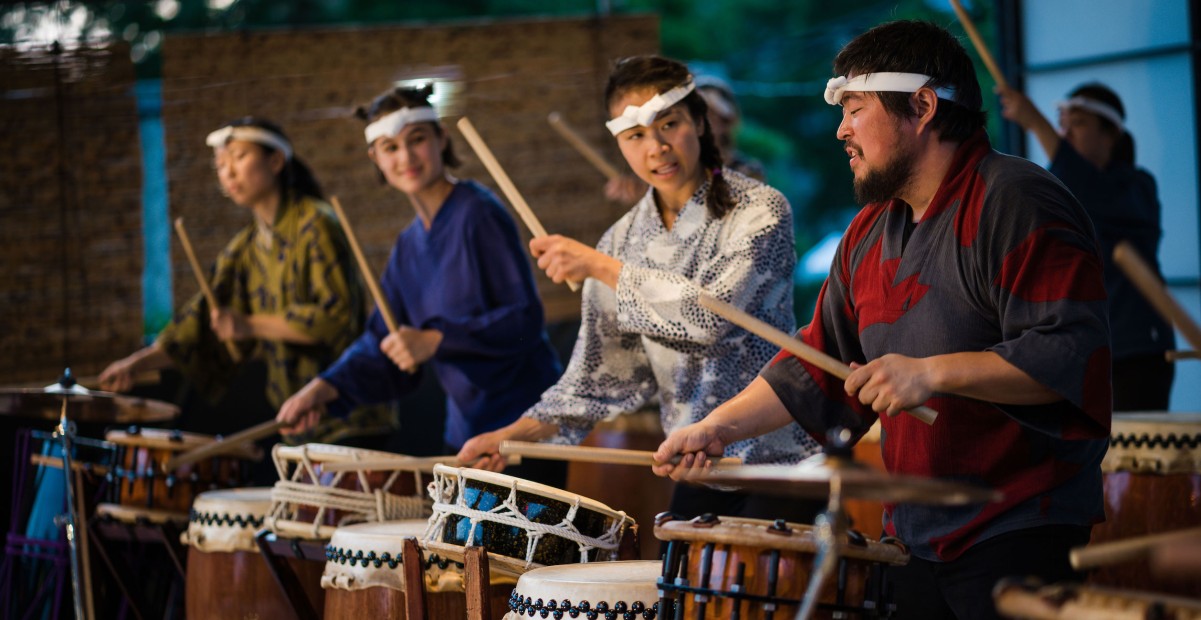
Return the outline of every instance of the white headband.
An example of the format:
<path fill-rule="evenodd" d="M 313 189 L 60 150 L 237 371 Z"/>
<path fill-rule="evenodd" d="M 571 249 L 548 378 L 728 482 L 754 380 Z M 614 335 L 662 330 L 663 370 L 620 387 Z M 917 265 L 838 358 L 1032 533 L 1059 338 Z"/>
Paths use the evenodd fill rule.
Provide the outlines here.
<path fill-rule="evenodd" d="M 845 92 L 900 92 L 913 93 L 926 86 L 931 78 L 925 75 L 910 73 L 882 72 L 862 74 L 849 79 L 845 76 L 832 77 L 827 83 L 825 91 L 825 101 L 831 105 L 840 105 Z M 954 95 L 954 88 L 943 88 L 934 89 L 937 96 L 943 99 L 952 100 Z"/>
<path fill-rule="evenodd" d="M 1106 119 L 1113 123 L 1121 133 L 1125 131 L 1123 120 L 1117 109 L 1103 102 L 1081 96 L 1077 96 L 1065 101 L 1058 102 L 1057 106 L 1061 112 L 1074 108 L 1078 108 L 1093 113 Z"/>
<path fill-rule="evenodd" d="M 729 101 L 719 92 L 715 89 L 702 88 L 698 91 L 706 102 L 709 108 L 715 111 L 720 117 L 728 119 L 735 116 L 735 110 Z"/>
<path fill-rule="evenodd" d="M 367 144 L 371 144 L 380 137 L 393 137 L 398 135 L 406 125 L 424 122 L 438 122 L 439 118 L 436 110 L 432 107 L 421 106 L 414 108 L 405 107 L 385 115 L 368 125 L 364 132 Z"/>
<path fill-rule="evenodd" d="M 679 102 L 696 88 L 691 75 L 685 84 L 656 95 L 642 105 L 637 107 L 628 104 L 621 115 L 606 122 L 606 126 L 614 136 L 630 128 L 640 126 L 648 126 L 663 111 Z"/>
<path fill-rule="evenodd" d="M 206 139 L 206 145 L 215 148 L 225 146 L 230 140 L 242 140 L 273 148 L 283 153 L 286 159 L 292 159 L 293 153 L 291 144 L 282 136 L 272 131 L 263 128 L 251 126 L 226 126 L 210 133 Z"/>

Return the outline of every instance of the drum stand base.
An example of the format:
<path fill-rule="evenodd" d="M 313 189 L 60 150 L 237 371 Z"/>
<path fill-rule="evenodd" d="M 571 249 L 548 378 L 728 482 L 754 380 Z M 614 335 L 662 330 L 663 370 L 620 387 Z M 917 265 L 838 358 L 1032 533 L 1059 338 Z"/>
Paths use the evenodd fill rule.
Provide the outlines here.
<path fill-rule="evenodd" d="M 70 587 L 70 566 L 66 542 L 30 538 L 11 532 L 6 537 L 5 554 L 0 573 L 0 614 L 16 613 L 19 607 L 27 612 L 22 618 L 31 617 L 47 603 L 51 606 L 49 617 L 58 620 L 65 587 Z M 37 560 L 50 564 L 51 577 L 42 580 L 41 586 L 26 599 L 17 597 L 26 590 L 17 586 L 17 580 L 22 579 L 25 569 L 18 566 L 32 567 Z"/>
<path fill-rule="evenodd" d="M 138 599 L 133 593 L 145 588 L 132 588 L 121 575 L 134 575 L 138 573 L 132 566 L 124 566 L 125 570 L 119 570 L 115 563 L 110 542 L 127 542 L 145 544 L 161 544 L 175 570 L 168 592 L 165 605 L 167 612 L 180 605 L 185 575 L 184 550 L 180 543 L 180 529 L 171 522 L 153 523 L 144 520 L 132 524 L 97 515 L 88 521 L 92 544 L 135 617 L 144 618 L 153 605 L 147 601 Z"/>
<path fill-rule="evenodd" d="M 286 559 L 289 555 L 301 560 L 324 563 L 328 560 L 325 555 L 325 547 L 324 542 L 291 538 L 281 538 L 264 528 L 255 536 L 255 542 L 284 598 L 290 602 L 297 617 L 301 620 L 318 620 L 322 615 L 314 607 L 304 589 L 296 572 L 288 563 Z"/>

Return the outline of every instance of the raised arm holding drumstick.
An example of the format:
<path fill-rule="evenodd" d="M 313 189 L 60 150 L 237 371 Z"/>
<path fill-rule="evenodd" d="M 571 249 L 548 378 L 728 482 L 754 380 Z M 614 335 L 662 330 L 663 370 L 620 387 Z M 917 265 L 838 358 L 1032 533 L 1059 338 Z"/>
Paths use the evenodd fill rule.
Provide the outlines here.
<path fill-rule="evenodd" d="M 280 409 L 277 419 L 301 429 L 323 417 L 337 417 L 356 404 L 392 402 L 418 386 L 421 368 L 433 372 L 447 395 L 447 422 L 443 436 L 446 450 L 456 452 L 469 437 L 513 422 L 559 376 L 560 366 L 543 330 L 543 312 L 527 256 L 514 221 L 492 193 L 477 182 L 453 178 L 449 169 L 459 164 L 449 137 L 429 99 L 431 92 L 428 88 L 391 88 L 356 113 L 365 123 L 367 154 L 382 179 L 409 203 L 416 218 L 398 235 L 382 277 L 378 307 L 390 309 L 396 326 L 390 327 L 380 311 L 373 314 L 365 331 L 333 365 L 289 399 Z M 561 469 L 525 475 L 560 487 L 566 470 Z"/>

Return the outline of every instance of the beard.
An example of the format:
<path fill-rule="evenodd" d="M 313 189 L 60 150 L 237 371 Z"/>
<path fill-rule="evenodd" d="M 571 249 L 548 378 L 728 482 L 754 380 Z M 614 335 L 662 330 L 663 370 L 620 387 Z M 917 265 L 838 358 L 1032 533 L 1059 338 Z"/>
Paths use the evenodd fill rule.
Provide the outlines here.
<path fill-rule="evenodd" d="M 893 155 L 881 168 L 867 171 L 861 179 L 857 178 L 853 183 L 856 201 L 861 205 L 890 200 L 897 197 L 912 179 L 915 161 L 913 145 L 898 139 L 898 146 Z"/>

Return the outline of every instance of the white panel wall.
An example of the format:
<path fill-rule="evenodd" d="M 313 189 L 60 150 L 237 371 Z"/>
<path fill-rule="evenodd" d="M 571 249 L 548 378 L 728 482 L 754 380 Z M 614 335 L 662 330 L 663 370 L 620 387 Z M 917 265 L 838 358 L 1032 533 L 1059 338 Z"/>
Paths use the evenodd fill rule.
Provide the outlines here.
<path fill-rule="evenodd" d="M 1187 0 L 1027 0 L 1022 3 L 1025 62 L 1032 66 L 1074 59 L 1102 56 L 1151 48 L 1185 44 L 1189 42 L 1189 20 Z"/>
<path fill-rule="evenodd" d="M 1165 233 L 1159 257 L 1167 278 L 1191 283 L 1201 278 L 1201 224 L 1198 220 L 1199 190 L 1198 185 L 1196 107 L 1191 56 L 1185 51 L 1128 58 L 1114 58 L 1122 54 L 1174 48 L 1189 43 L 1188 0 L 1040 0 L 1023 3 L 1024 54 L 1028 70 L 1025 76 L 1027 93 L 1048 118 L 1057 123 L 1056 103 L 1076 86 L 1087 81 L 1102 81 L 1120 94 L 1126 107 L 1127 123 L 1135 139 L 1137 164 L 1149 171 L 1158 181 Z M 1177 411 L 1201 411 L 1201 361 L 1178 363 L 1170 409 Z M 1194 317 L 1201 317 L 1201 291 L 1195 286 L 1173 287 L 1173 292 Z M 1045 166 L 1047 161 L 1038 144 L 1028 136 L 1027 152 L 1031 159 Z M 1075 63 L 1068 68 L 1054 68 L 1060 63 Z M 1181 348 L 1188 347 L 1178 335 Z"/>

